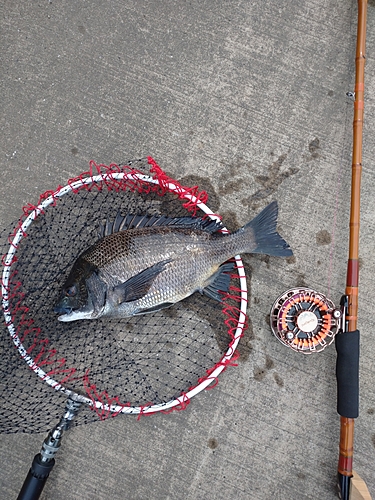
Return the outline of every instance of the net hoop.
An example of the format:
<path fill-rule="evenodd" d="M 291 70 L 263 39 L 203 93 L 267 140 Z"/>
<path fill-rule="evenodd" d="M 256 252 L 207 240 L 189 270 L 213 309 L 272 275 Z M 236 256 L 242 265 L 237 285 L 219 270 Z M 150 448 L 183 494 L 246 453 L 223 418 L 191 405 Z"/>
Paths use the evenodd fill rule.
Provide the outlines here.
<path fill-rule="evenodd" d="M 17 231 L 9 238 L 10 248 L 3 258 L 2 287 L 2 306 L 5 322 L 12 340 L 21 357 L 36 375 L 55 390 L 70 396 L 74 395 L 76 399 L 92 407 L 99 412 L 109 412 L 113 414 L 147 414 L 174 409 L 185 406 L 190 399 L 203 390 L 216 385 L 218 376 L 230 363 L 246 325 L 247 291 L 246 277 L 243 263 L 239 255 L 234 257 L 240 281 L 240 303 L 238 309 L 239 314 L 237 324 L 233 331 L 233 339 L 229 347 L 212 371 L 207 371 L 207 375 L 198 380 L 198 384 L 177 398 L 164 403 L 133 407 L 114 404 L 106 404 L 76 393 L 51 377 L 37 364 L 24 347 L 17 333 L 17 329 L 13 322 L 9 302 L 10 279 L 12 272 L 12 267 L 18 247 L 28 228 L 37 217 L 43 213 L 50 206 L 56 204 L 56 199 L 90 184 L 100 183 L 113 180 L 122 181 L 128 180 L 132 182 L 159 186 L 193 203 L 211 219 L 219 221 L 220 217 L 212 213 L 208 206 L 180 185 L 172 182 L 165 182 L 161 183 L 159 179 L 133 171 L 127 172 L 120 172 L 110 171 L 110 172 L 78 178 L 63 187 L 59 187 L 28 213 L 27 217 L 18 227 Z M 224 226 L 223 231 L 227 231 Z"/>

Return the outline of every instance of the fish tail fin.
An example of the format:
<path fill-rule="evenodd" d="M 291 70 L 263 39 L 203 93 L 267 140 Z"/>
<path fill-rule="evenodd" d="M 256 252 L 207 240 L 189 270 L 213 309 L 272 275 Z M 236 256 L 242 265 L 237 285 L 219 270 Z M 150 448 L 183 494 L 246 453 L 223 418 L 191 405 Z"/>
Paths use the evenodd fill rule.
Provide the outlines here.
<path fill-rule="evenodd" d="M 251 249 L 249 253 L 259 253 L 274 256 L 286 257 L 294 255 L 287 242 L 280 236 L 276 229 L 278 213 L 278 208 L 277 201 L 273 201 L 251 221 L 242 228 L 244 235 L 249 234 L 249 239 L 255 240 L 255 249 Z"/>

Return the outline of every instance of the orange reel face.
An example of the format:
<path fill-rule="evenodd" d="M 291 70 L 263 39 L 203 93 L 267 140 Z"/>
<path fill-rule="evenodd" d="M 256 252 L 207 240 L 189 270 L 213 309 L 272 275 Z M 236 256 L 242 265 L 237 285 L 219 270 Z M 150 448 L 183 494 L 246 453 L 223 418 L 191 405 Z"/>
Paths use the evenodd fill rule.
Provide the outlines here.
<path fill-rule="evenodd" d="M 340 309 L 335 307 L 333 303 L 326 297 L 322 294 L 307 288 L 295 288 L 284 292 L 275 302 L 272 307 L 270 317 L 270 322 L 271 328 L 275 336 L 285 345 L 295 351 L 307 354 L 315 352 L 319 352 L 332 343 L 336 334 L 340 328 L 343 313 Z"/>

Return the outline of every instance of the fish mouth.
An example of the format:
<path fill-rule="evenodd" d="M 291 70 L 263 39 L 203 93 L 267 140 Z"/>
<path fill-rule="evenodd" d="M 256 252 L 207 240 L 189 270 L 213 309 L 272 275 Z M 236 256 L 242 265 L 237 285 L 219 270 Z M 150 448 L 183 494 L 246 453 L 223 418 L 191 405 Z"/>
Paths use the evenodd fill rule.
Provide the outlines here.
<path fill-rule="evenodd" d="M 94 309 L 89 303 L 88 305 L 80 309 L 74 309 L 71 307 L 61 305 L 57 305 L 54 309 L 55 312 L 60 314 L 57 319 L 62 322 L 68 322 L 75 321 L 81 319 L 93 319 Z"/>
<path fill-rule="evenodd" d="M 72 310 L 70 313 L 63 314 L 59 316 L 58 316 L 57 320 L 63 322 L 67 322 L 74 321 L 76 318 L 73 317 L 75 316 Z"/>
<path fill-rule="evenodd" d="M 57 305 L 54 309 L 54 312 L 60 314 L 57 319 L 60 321 L 64 322 L 71 321 L 74 316 L 74 311 L 72 307 L 65 306 L 61 305 Z"/>
<path fill-rule="evenodd" d="M 70 321 L 70 319 L 73 315 L 73 308 L 69 307 L 60 306 L 56 306 L 54 309 L 54 312 L 60 314 L 57 319 L 63 322 Z"/>
<path fill-rule="evenodd" d="M 85 319 L 93 319 L 93 310 L 86 310 L 82 309 L 84 310 L 72 310 L 70 313 L 61 315 L 58 318 L 59 321 L 64 322 L 70 322 Z"/>
<path fill-rule="evenodd" d="M 71 314 L 73 312 L 73 308 L 59 305 L 54 308 L 54 312 L 62 314 L 67 315 Z"/>

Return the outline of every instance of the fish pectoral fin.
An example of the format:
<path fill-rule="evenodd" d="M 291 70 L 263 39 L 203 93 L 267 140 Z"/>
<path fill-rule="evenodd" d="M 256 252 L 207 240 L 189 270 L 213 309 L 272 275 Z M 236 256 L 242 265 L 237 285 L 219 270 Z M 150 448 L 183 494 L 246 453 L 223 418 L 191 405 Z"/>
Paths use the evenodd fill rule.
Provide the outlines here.
<path fill-rule="evenodd" d="M 218 270 L 213 274 L 209 280 L 209 284 L 200 291 L 200 292 L 213 299 L 221 302 L 223 298 L 223 295 L 219 293 L 220 291 L 226 293 L 229 291 L 230 279 L 230 274 L 226 274 L 229 272 L 232 272 L 234 267 L 234 263 L 227 263 L 221 266 L 220 266 Z"/>
<path fill-rule="evenodd" d="M 114 287 L 113 292 L 116 300 L 118 304 L 134 301 L 139 299 L 146 295 L 155 279 L 165 268 L 168 263 L 171 262 L 171 258 L 167 260 L 161 261 L 153 265 L 127 280 L 127 281 Z"/>

